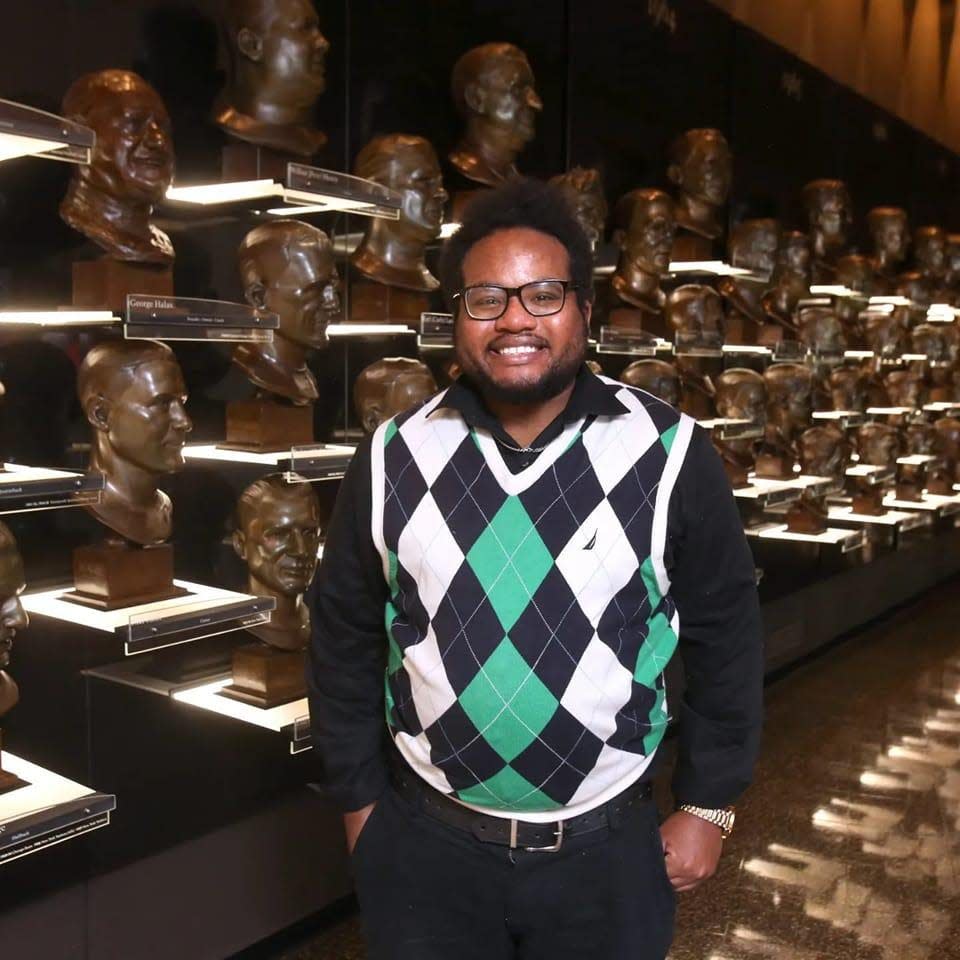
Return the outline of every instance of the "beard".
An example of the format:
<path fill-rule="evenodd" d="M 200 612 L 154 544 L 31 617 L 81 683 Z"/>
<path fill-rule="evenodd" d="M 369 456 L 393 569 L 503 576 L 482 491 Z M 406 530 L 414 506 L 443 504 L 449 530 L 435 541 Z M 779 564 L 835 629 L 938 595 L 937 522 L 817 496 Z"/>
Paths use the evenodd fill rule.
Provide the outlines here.
<path fill-rule="evenodd" d="M 454 335 L 455 357 L 465 375 L 477 388 L 485 399 L 500 403 L 522 406 L 540 404 L 556 397 L 571 385 L 585 362 L 587 353 L 587 329 L 585 323 L 577 334 L 553 360 L 546 371 L 535 379 L 509 383 L 502 383 L 493 378 L 485 367 L 462 349 Z"/>

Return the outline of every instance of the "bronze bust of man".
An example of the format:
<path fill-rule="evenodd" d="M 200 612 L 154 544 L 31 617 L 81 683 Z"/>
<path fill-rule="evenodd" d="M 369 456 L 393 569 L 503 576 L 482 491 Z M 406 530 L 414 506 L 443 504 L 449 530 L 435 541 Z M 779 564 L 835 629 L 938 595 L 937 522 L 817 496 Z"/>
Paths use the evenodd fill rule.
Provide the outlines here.
<path fill-rule="evenodd" d="M 358 375 L 353 390 L 354 404 L 365 433 L 373 433 L 382 422 L 420 403 L 437 392 L 438 386 L 429 368 L 421 361 L 404 357 L 391 357 L 378 360 L 365 367 Z"/>
<path fill-rule="evenodd" d="M 834 299 L 834 310 L 843 328 L 849 347 L 862 347 L 865 343 L 861 314 L 868 302 L 868 298 L 877 291 L 877 277 L 872 259 L 858 254 L 847 254 L 838 258 L 835 265 L 835 282 L 863 295 L 860 297 L 838 297 Z"/>
<path fill-rule="evenodd" d="M 922 226 L 915 231 L 913 241 L 915 269 L 923 276 L 927 290 L 926 299 L 928 303 L 945 301 L 949 298 L 944 287 L 947 269 L 947 232 L 940 226 Z"/>
<path fill-rule="evenodd" d="M 797 457 L 796 441 L 801 432 L 808 426 L 812 412 L 813 377 L 810 368 L 800 363 L 774 363 L 766 369 L 763 376 L 767 391 L 767 418 L 765 435 L 757 465 L 757 476 L 773 479 L 790 479 L 793 475 L 793 467 Z"/>
<path fill-rule="evenodd" d="M 873 250 L 872 266 L 879 282 L 885 288 L 882 292 L 889 292 L 906 257 L 910 242 L 908 216 L 906 211 L 898 207 L 882 206 L 871 209 L 867 215 L 867 225 L 871 238 Z"/>
<path fill-rule="evenodd" d="M 16 541 L 6 524 L 0 523 L 0 719 L 16 705 L 19 699 L 19 689 L 14 679 L 6 672 L 10 662 L 13 643 L 18 631 L 26 628 L 30 622 L 19 600 L 25 586 L 24 570 Z M 11 773 L 5 772 L 0 767 L 0 795 L 25 784 Z M 0 731 L 0 749 L 2 749 L 2 731 Z"/>
<path fill-rule="evenodd" d="M 821 354 L 841 354 L 846 345 L 843 329 L 833 308 L 821 306 L 805 306 L 800 309 L 798 315 L 799 340 L 812 351 Z"/>
<path fill-rule="evenodd" d="M 835 368 L 830 372 L 828 380 L 832 409 L 839 412 L 863 412 L 866 407 L 867 378 L 863 369 L 858 366 L 844 364 Z"/>
<path fill-rule="evenodd" d="M 785 231 L 781 235 L 770 289 L 763 295 L 762 304 L 767 320 L 778 326 L 795 333 L 795 311 L 799 300 L 808 297 L 811 278 L 811 251 L 809 237 L 800 231 Z"/>
<path fill-rule="evenodd" d="M 895 370 L 888 373 L 883 377 L 883 383 L 891 406 L 906 408 L 913 410 L 918 409 L 921 404 L 925 387 L 923 373 L 915 368 L 910 368 L 903 370 Z"/>
<path fill-rule="evenodd" d="M 721 236 L 724 227 L 722 212 L 728 199 L 732 180 L 732 154 L 725 136 L 717 129 L 693 129 L 687 131 L 674 141 L 669 150 L 668 178 L 676 185 L 676 218 L 679 227 L 704 238 L 715 239 Z"/>
<path fill-rule="evenodd" d="M 246 562 L 248 574 L 248 591 L 255 596 L 272 598 L 278 601 L 269 623 L 250 628 L 250 632 L 270 646 L 285 651 L 304 650 L 310 635 L 309 610 L 302 598 L 310 585 L 316 568 L 320 534 L 320 508 L 311 484 L 306 482 L 290 482 L 279 474 L 272 474 L 255 481 L 240 495 L 232 541 L 235 552 Z"/>
<path fill-rule="evenodd" d="M 684 284 L 675 289 L 667 296 L 665 313 L 669 327 L 675 333 L 677 345 L 693 345 L 705 343 L 718 343 L 723 319 L 722 302 L 718 293 L 710 286 L 698 284 Z"/>
<path fill-rule="evenodd" d="M 143 545 L 160 544 L 171 536 L 172 510 L 170 498 L 156 487 L 160 476 L 181 469 L 184 462 L 182 448 L 192 424 L 185 410 L 187 392 L 179 365 L 170 347 L 155 341 L 118 340 L 101 343 L 88 352 L 78 371 L 78 395 L 84 414 L 93 430 L 90 469 L 104 473 L 105 485 L 100 501 L 85 508 L 103 524 L 127 540 Z"/>
<path fill-rule="evenodd" d="M 363 239 L 351 257 L 351 264 L 364 276 L 380 283 L 412 290 L 430 292 L 439 288 L 439 282 L 428 270 L 424 260 L 426 246 L 439 236 L 447 196 L 438 159 L 430 143 L 422 137 L 402 134 L 392 134 L 375 138 L 360 151 L 354 167 L 355 174 L 399 191 L 403 197 L 399 220 L 369 217 Z"/>
<path fill-rule="evenodd" d="M 763 303 L 765 294 L 769 290 L 776 265 L 782 227 L 776 219 L 762 218 L 742 221 L 732 230 L 729 245 L 729 258 L 732 266 L 751 270 L 763 276 L 762 280 L 733 277 L 723 277 L 717 287 L 727 303 L 726 328 L 726 342 L 736 343 L 755 342 L 759 326 L 765 323 L 767 318 Z"/>
<path fill-rule="evenodd" d="M 680 384 L 678 371 L 673 364 L 655 359 L 642 359 L 629 364 L 621 373 L 619 379 L 624 383 L 644 390 L 674 407 L 678 407 L 680 402 Z"/>
<path fill-rule="evenodd" d="M 861 426 L 856 432 L 856 444 L 861 464 L 885 467 L 895 467 L 897 459 L 903 455 L 903 442 L 899 429 L 889 424 L 873 422 Z"/>
<path fill-rule="evenodd" d="M 766 427 L 767 391 L 763 376 L 756 371 L 746 368 L 729 368 L 716 378 L 716 393 L 715 400 L 717 415 L 725 419 L 748 420 L 760 427 Z M 755 438 L 738 438 L 727 440 L 715 440 L 714 445 L 720 454 L 729 480 L 734 488 L 748 485 L 748 475 L 755 467 L 758 442 Z"/>
<path fill-rule="evenodd" d="M 568 201 L 578 222 L 587 236 L 593 248 L 597 247 L 603 238 L 608 209 L 600 171 L 592 168 L 575 167 L 569 171 L 551 178 L 550 182 L 560 189 Z"/>
<path fill-rule="evenodd" d="M 103 70 L 83 76 L 73 83 L 62 102 L 65 116 L 92 128 L 97 136 L 89 165 L 77 165 L 60 208 L 60 218 L 118 260 L 168 265 L 174 258 L 174 250 L 167 235 L 151 223 L 152 208 L 163 199 L 174 175 L 174 159 L 170 120 L 163 102 L 153 88 L 136 74 L 125 70 Z"/>
<path fill-rule="evenodd" d="M 491 187 L 517 177 L 516 158 L 534 137 L 536 114 L 542 110 L 542 102 L 535 89 L 533 74 L 525 53 L 513 44 L 497 42 L 474 47 L 459 58 L 453 69 L 451 83 L 452 98 L 465 126 L 459 142 L 449 155 L 450 163 L 467 179 Z"/>
<path fill-rule="evenodd" d="M 325 65 L 329 44 L 321 32 L 312 0 L 228 0 L 222 26 L 230 67 L 229 81 L 214 109 L 213 120 L 231 137 L 259 146 L 308 158 L 324 146 L 327 136 L 315 128 L 313 114 L 316 101 L 326 88 Z"/>
<path fill-rule="evenodd" d="M 844 433 L 834 426 L 818 426 L 809 428 L 802 433 L 798 442 L 799 460 L 802 475 L 824 477 L 840 480 L 844 477 L 850 458 L 851 448 Z"/>
<path fill-rule="evenodd" d="M 843 181 L 831 179 L 819 179 L 807 183 L 803 190 L 803 201 L 808 220 L 813 259 L 813 283 L 830 283 L 835 280 L 835 262 L 847 247 L 849 230 L 852 222 L 852 203 L 847 185 Z"/>
<path fill-rule="evenodd" d="M 238 251 L 239 266 L 245 297 L 255 308 L 278 313 L 280 324 L 271 343 L 241 343 L 234 352 L 233 360 L 256 386 L 297 406 L 310 404 L 318 398 L 317 382 L 305 362 L 309 351 L 327 347 L 327 326 L 341 316 L 340 284 L 330 240 L 324 232 L 304 222 L 283 219 L 271 221 L 256 227 L 245 236 Z"/>
<path fill-rule="evenodd" d="M 665 192 L 654 189 L 636 189 L 621 197 L 616 206 L 614 214 L 614 241 L 621 250 L 616 269 L 611 279 L 611 288 L 620 300 L 648 313 L 659 313 L 664 306 L 665 296 L 660 287 L 661 278 L 668 272 L 676 227 L 673 202 Z"/>

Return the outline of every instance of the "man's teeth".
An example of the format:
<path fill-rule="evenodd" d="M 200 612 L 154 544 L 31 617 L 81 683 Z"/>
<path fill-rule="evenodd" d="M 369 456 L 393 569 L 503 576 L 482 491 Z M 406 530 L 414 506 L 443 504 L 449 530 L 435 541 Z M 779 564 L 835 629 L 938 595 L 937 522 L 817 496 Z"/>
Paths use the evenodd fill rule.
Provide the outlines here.
<path fill-rule="evenodd" d="M 539 348 L 532 346 L 517 346 L 513 347 L 508 347 L 500 348 L 498 352 L 505 355 L 509 355 L 526 354 L 536 352 Z"/>

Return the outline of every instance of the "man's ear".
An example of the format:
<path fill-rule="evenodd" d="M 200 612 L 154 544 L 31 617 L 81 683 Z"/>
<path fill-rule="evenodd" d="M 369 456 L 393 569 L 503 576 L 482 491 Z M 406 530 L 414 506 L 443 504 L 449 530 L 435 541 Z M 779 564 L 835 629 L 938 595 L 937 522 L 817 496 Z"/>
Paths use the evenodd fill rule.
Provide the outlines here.
<path fill-rule="evenodd" d="M 244 295 L 248 303 L 260 310 L 266 309 L 266 287 L 260 281 L 252 281 L 245 286 Z"/>
<path fill-rule="evenodd" d="M 464 101 L 469 110 L 474 113 L 482 115 L 485 111 L 485 97 L 483 89 L 479 84 L 471 82 L 466 85 L 463 95 Z"/>
<path fill-rule="evenodd" d="M 261 36 L 248 28 L 245 27 L 240 29 L 237 35 L 237 47 L 241 54 L 253 62 L 260 62 L 263 55 L 263 44 Z"/>
<path fill-rule="evenodd" d="M 362 415 L 362 424 L 366 433 L 370 434 L 374 433 L 382 421 L 383 415 L 379 404 L 375 403 L 367 406 Z"/>
<path fill-rule="evenodd" d="M 109 426 L 109 418 L 111 406 L 110 401 L 101 394 L 98 394 L 87 402 L 85 413 L 88 421 L 95 430 L 106 431 Z"/>
<path fill-rule="evenodd" d="M 590 324 L 592 315 L 593 303 L 592 301 L 587 301 L 586 303 L 581 305 L 580 309 L 585 321 L 587 335 L 589 338 L 590 328 Z"/>
<path fill-rule="evenodd" d="M 246 536 L 242 530 L 237 529 L 232 533 L 231 541 L 233 548 L 238 556 L 242 559 L 245 557 Z"/>

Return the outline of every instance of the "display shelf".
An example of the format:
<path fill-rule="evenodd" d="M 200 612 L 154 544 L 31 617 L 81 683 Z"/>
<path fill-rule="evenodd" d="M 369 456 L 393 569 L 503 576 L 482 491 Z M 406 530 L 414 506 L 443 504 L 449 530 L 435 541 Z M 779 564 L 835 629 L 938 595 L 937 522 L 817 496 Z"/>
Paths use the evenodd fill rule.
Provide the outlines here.
<path fill-rule="evenodd" d="M 185 459 L 192 462 L 208 462 L 221 464 L 237 464 L 261 469 L 266 472 L 282 472 L 293 473 L 311 482 L 329 479 L 338 479 L 343 477 L 356 448 L 351 445 L 321 444 L 294 448 L 290 450 L 267 453 L 257 453 L 223 448 L 214 444 L 185 445 L 183 452 Z"/>
<path fill-rule="evenodd" d="M 881 407 L 867 407 L 866 413 L 868 416 L 879 417 L 895 417 L 908 416 L 917 412 L 916 408 L 899 406 Z"/>
<path fill-rule="evenodd" d="M 761 540 L 810 544 L 839 549 L 841 553 L 848 553 L 864 547 L 865 537 L 862 531 L 830 527 L 818 534 L 795 533 L 788 530 L 786 524 L 768 524 L 745 528 L 746 536 Z"/>
<path fill-rule="evenodd" d="M 870 359 L 874 358 L 875 354 L 874 350 L 860 349 L 849 349 L 842 352 L 845 359 Z"/>
<path fill-rule="evenodd" d="M 668 269 L 669 274 L 673 276 L 687 276 L 691 275 L 706 276 L 730 276 L 758 282 L 767 282 L 770 276 L 766 273 L 737 267 L 720 260 L 682 260 L 671 262 Z"/>
<path fill-rule="evenodd" d="M 932 518 L 927 514 L 916 511 L 912 512 L 897 510 L 888 510 L 883 514 L 875 515 L 856 513 L 851 506 L 837 504 L 828 506 L 828 520 L 834 523 L 850 522 L 859 525 L 890 527 L 894 527 L 900 532 L 907 532 L 914 530 L 928 528 Z"/>
<path fill-rule="evenodd" d="M 897 510 L 908 511 L 923 511 L 932 513 L 938 517 L 954 517 L 960 514 L 960 494 L 946 496 L 924 493 L 923 498 L 917 501 L 901 500 L 897 498 L 894 493 L 888 493 L 883 500 L 884 506 Z"/>
<path fill-rule="evenodd" d="M 0 515 L 82 506 L 98 502 L 104 486 L 104 476 L 98 472 L 84 474 L 15 464 L 4 464 L 0 477 Z"/>
<path fill-rule="evenodd" d="M 0 795 L 0 864 L 15 860 L 106 826 L 110 823 L 111 813 L 116 807 L 116 799 L 113 795 L 100 793 L 10 753 L 3 751 L 1 765 L 4 771 L 19 777 L 26 785 Z"/>
<path fill-rule="evenodd" d="M 399 336 L 414 335 L 418 332 L 405 324 L 389 324 L 344 323 L 340 324 L 330 324 L 326 329 L 327 336 L 335 339 L 342 338 L 356 338 L 360 339 L 371 338 L 378 338 L 388 336 Z"/>
<path fill-rule="evenodd" d="M 289 740 L 291 754 L 310 749 L 308 704 L 305 697 L 279 706 L 267 709 L 257 707 L 223 696 L 220 691 L 231 683 L 231 678 L 224 678 L 171 693 L 174 700 L 244 723 L 253 725 L 285 735 Z"/>
<path fill-rule="evenodd" d="M 733 493 L 736 498 L 763 508 L 792 502 L 799 499 L 807 485 L 796 480 L 768 480 L 750 476 L 750 486 L 734 489 Z"/>
<path fill-rule="evenodd" d="M 738 356 L 748 356 L 771 357 L 773 352 L 770 347 L 748 344 L 724 344 L 721 349 L 723 355 Z"/>
<path fill-rule="evenodd" d="M 799 474 L 796 479 L 796 483 L 802 486 L 803 492 L 808 492 L 816 496 L 823 496 L 837 492 L 843 489 L 844 483 L 842 478 L 815 476 Z"/>
<path fill-rule="evenodd" d="M 845 476 L 852 479 L 862 480 L 872 486 L 890 482 L 895 478 L 895 468 L 868 464 L 856 464 L 847 468 Z"/>
<path fill-rule="evenodd" d="M 271 612 L 276 606 L 276 599 L 259 597 L 175 579 L 174 584 L 188 592 L 175 598 L 106 611 L 72 602 L 67 598 L 73 587 L 24 594 L 21 604 L 28 613 L 52 618 L 96 631 L 115 635 L 122 642 L 124 655 L 131 656 L 269 622 Z"/>
<path fill-rule="evenodd" d="M 279 327 L 278 314 L 259 310 L 247 304 L 206 299 L 164 296 L 127 295 L 124 323 L 124 336 L 128 339 L 152 339 L 185 341 L 260 342 L 273 341 L 273 331 Z"/>
<path fill-rule="evenodd" d="M 908 466 L 924 466 L 931 463 L 936 462 L 939 458 L 933 455 L 925 454 L 914 454 L 897 458 L 897 465 Z"/>
<path fill-rule="evenodd" d="M 600 337 L 596 347 L 596 353 L 602 354 L 643 357 L 653 357 L 660 354 L 673 355 L 674 345 L 668 341 L 643 331 L 634 331 L 607 326 L 601 326 Z"/>
<path fill-rule="evenodd" d="M 753 421 L 745 419 L 725 418 L 717 418 L 698 421 L 699 425 L 704 429 L 709 431 L 715 438 L 719 440 L 761 438 L 764 434 L 764 428 Z"/>
<path fill-rule="evenodd" d="M 933 413 L 947 414 L 953 412 L 960 411 L 960 402 L 937 401 L 925 404 L 922 409 L 926 412 Z"/>
<path fill-rule="evenodd" d="M 812 414 L 813 420 L 836 424 L 842 429 L 846 429 L 858 426 L 864 423 L 866 419 L 863 413 L 856 411 L 817 411 Z"/>
<path fill-rule="evenodd" d="M 798 341 L 790 340 L 783 340 L 776 344 L 773 349 L 773 360 L 780 362 L 806 362 L 808 351 L 805 345 Z"/>
<path fill-rule="evenodd" d="M 39 157 L 74 163 L 86 164 L 90 162 L 95 135 L 93 130 L 72 120 L 22 104 L 7 100 L 0 101 L 0 161 L 26 156 Z"/>

